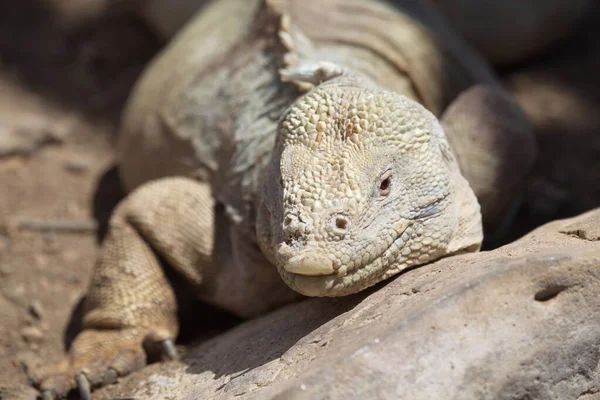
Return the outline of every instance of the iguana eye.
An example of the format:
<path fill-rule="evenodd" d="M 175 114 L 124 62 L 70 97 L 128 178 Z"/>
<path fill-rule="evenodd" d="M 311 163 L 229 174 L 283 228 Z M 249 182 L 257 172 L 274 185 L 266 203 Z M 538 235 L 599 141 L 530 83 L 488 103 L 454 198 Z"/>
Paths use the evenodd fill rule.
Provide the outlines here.
<path fill-rule="evenodd" d="M 390 193 L 392 173 L 388 170 L 380 177 L 379 190 L 380 195 L 382 196 L 386 196 Z"/>

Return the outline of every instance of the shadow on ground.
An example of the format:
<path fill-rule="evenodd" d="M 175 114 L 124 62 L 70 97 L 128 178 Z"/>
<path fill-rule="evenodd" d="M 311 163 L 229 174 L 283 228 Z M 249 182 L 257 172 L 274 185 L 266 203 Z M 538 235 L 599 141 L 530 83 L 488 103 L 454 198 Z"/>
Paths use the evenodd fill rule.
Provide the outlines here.
<path fill-rule="evenodd" d="M 117 10 L 66 24 L 56 10 L 43 0 L 1 0 L 0 5 L 0 58 L 3 70 L 12 74 L 26 87 L 65 106 L 79 110 L 93 118 L 110 118 L 114 123 L 118 120 L 121 110 L 133 84 L 143 68 L 159 48 L 159 41 L 134 14 Z"/>

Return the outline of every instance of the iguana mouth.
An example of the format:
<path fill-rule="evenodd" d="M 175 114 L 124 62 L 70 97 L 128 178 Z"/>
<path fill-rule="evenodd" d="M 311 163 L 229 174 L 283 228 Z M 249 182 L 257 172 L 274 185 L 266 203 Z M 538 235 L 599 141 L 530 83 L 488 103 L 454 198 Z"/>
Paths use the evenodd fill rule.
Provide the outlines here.
<path fill-rule="evenodd" d="M 366 263 L 353 268 L 346 268 L 345 273 L 341 274 L 339 272 L 344 266 L 334 269 L 337 271 L 328 275 L 350 276 L 362 270 L 378 266 L 374 265 L 380 260 L 382 264 L 378 269 L 384 268 L 394 261 L 396 257 L 402 250 L 412 235 L 411 232 L 407 232 L 415 222 L 421 222 L 437 216 L 444 212 L 446 207 L 440 208 L 439 206 L 449 197 L 449 193 L 444 195 L 418 208 L 418 211 L 415 211 L 415 217 L 410 219 L 405 219 L 398 221 L 394 224 L 394 228 L 397 233 L 396 237 L 390 243 L 384 250 L 375 256 L 369 259 Z M 391 260 L 384 260 L 391 257 Z"/>
<path fill-rule="evenodd" d="M 342 283 L 353 276 L 366 273 L 373 276 L 368 279 L 359 279 L 363 281 L 370 281 L 374 284 L 378 282 L 377 276 L 381 276 L 399 257 L 413 235 L 413 227 L 415 223 L 422 222 L 435 217 L 443 213 L 447 207 L 440 207 L 450 195 L 446 194 L 420 207 L 414 211 L 413 218 L 401 220 L 395 223 L 394 229 L 397 233 L 394 238 L 384 250 L 369 259 L 367 263 L 355 266 L 351 268 L 334 263 L 333 270 L 325 271 L 325 268 L 319 268 L 319 273 L 306 274 L 298 273 L 289 270 L 280 264 L 279 269 L 286 281 L 302 293 L 309 295 L 324 296 L 335 295 L 341 285 L 347 288 L 355 285 Z"/>
<path fill-rule="evenodd" d="M 394 228 L 398 234 L 395 238 L 385 250 L 364 264 L 347 271 L 347 274 L 340 276 L 350 276 L 362 270 L 375 267 L 380 271 L 391 264 L 406 245 L 413 233 L 409 231 L 414 223 L 424 221 L 437 216 L 444 212 L 447 207 L 441 208 L 438 206 L 449 197 L 449 193 L 444 195 L 432 201 L 421 207 L 414 218 L 401 220 L 395 223 Z M 379 260 L 382 265 L 378 266 L 375 265 Z"/>
<path fill-rule="evenodd" d="M 338 272 L 338 276 L 342 277 L 352 275 L 362 270 L 378 266 L 374 264 L 379 262 L 385 265 L 390 264 L 383 261 L 387 258 L 392 257 L 397 254 L 404 246 L 410 235 L 406 234 L 411 225 L 411 221 L 406 220 L 402 220 L 394 223 L 397 235 L 385 249 L 378 254 L 368 260 L 367 263 L 351 268 L 346 269 L 345 273 L 341 274 Z M 344 266 L 343 266 L 337 271 L 341 270 Z M 384 266 L 382 265 L 378 267 Z"/>
<path fill-rule="evenodd" d="M 403 235 L 410 226 L 410 220 L 403 220 L 393 224 L 397 234 L 388 246 L 378 254 L 370 258 L 366 264 L 357 266 L 351 268 L 342 264 L 333 262 L 324 254 L 313 251 L 307 251 L 291 257 L 287 262 L 281 264 L 281 268 L 287 273 L 294 275 L 312 277 L 326 277 L 337 276 L 342 277 L 353 274 L 355 272 L 373 265 L 379 260 L 386 256 L 386 253 L 393 252 L 389 255 L 396 254 L 401 247 L 400 243 L 404 242 L 409 238 L 403 239 Z"/>
<path fill-rule="evenodd" d="M 313 276 L 321 276 L 332 275 L 336 273 L 333 263 L 326 255 L 311 251 L 306 251 L 294 256 L 285 263 L 283 268 L 288 272 L 300 275 Z"/>

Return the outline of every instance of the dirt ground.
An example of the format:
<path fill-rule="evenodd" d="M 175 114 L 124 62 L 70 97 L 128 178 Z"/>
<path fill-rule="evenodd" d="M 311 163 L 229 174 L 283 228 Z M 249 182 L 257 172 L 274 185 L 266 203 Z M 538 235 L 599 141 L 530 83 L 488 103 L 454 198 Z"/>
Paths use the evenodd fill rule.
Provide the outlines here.
<path fill-rule="evenodd" d="M 76 330 L 77 312 L 71 323 L 71 317 L 84 292 L 96 254 L 99 235 L 94 227 L 105 224 L 111 209 L 122 195 L 113 165 L 112 145 L 121 109 L 132 85 L 144 65 L 160 47 L 158 40 L 135 17 L 121 13 L 112 13 L 94 18 L 82 25 L 74 24 L 42 1 L 0 1 L 0 399 L 16 397 L 31 398 L 36 392 L 27 391 L 27 368 L 41 361 L 50 362 L 64 354 L 65 344 Z M 56 225 L 57 229 L 38 225 L 40 221 Z M 24 142 L 19 146 L 11 145 L 16 137 Z"/>
<path fill-rule="evenodd" d="M 112 146 L 121 110 L 131 87 L 144 65 L 161 47 L 159 40 L 134 16 L 121 12 L 113 12 L 75 24 L 53 8 L 48 0 L 2 0 L 0 4 L 0 399 L 33 398 L 36 392 L 28 386 L 26 370 L 40 363 L 59 360 L 77 329 L 78 306 L 84 293 L 102 233 L 111 210 L 123 195 L 114 166 Z M 519 214 L 520 222 L 509 237 L 513 238 L 550 219 L 572 215 L 600 204 L 600 190 L 593 191 L 585 185 L 600 173 L 598 169 L 590 171 L 590 165 L 597 167 L 600 159 L 600 121 L 595 125 L 585 126 L 577 142 L 582 154 L 579 166 L 569 168 L 560 177 L 559 190 L 587 193 L 584 202 L 572 201 L 553 202 L 557 185 L 547 174 L 545 166 L 538 166 L 539 178 L 529 190 L 523 207 Z M 553 159 L 548 154 L 565 152 L 569 142 L 559 129 L 558 136 L 544 136 L 544 160 Z M 86 0 L 68 2 L 55 0 L 62 4 L 81 4 L 84 11 Z M 592 103 L 599 106 L 600 85 L 597 88 Z M 593 67 L 600 67 L 598 56 Z M 580 175 L 586 171 L 588 175 L 585 180 Z"/>

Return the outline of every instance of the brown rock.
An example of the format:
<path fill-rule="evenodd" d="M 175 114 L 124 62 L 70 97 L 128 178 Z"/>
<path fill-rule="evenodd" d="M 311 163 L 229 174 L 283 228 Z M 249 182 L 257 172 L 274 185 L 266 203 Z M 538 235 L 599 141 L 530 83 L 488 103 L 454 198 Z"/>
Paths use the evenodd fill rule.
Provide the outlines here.
<path fill-rule="evenodd" d="M 21 335 L 23 339 L 30 343 L 38 343 L 44 340 L 44 335 L 43 333 L 38 327 L 34 326 L 29 326 L 24 328 L 21 331 Z"/>
<path fill-rule="evenodd" d="M 597 394 L 600 384 L 600 243 L 597 239 L 600 223 L 599 209 L 574 219 L 554 222 L 535 231 L 517 242 L 494 251 L 452 257 L 407 272 L 387 284 L 355 296 L 335 299 L 308 299 L 242 325 L 193 349 L 183 361 L 153 365 L 98 393 L 98 398 L 131 397 L 135 398 L 222 399 L 346 399 L 350 398 L 407 399 L 567 399 Z"/>
<path fill-rule="evenodd" d="M 65 134 L 57 131 L 50 121 L 35 117 L 23 118 L 17 122 L 11 121 L 8 118 L 0 117 L 0 158 L 17 155 L 28 156 L 42 147 L 48 145 L 61 143 Z"/>
<path fill-rule="evenodd" d="M 33 300 L 29 306 L 29 313 L 34 317 L 39 320 L 43 319 L 44 311 L 42 304 L 37 300 Z"/>

